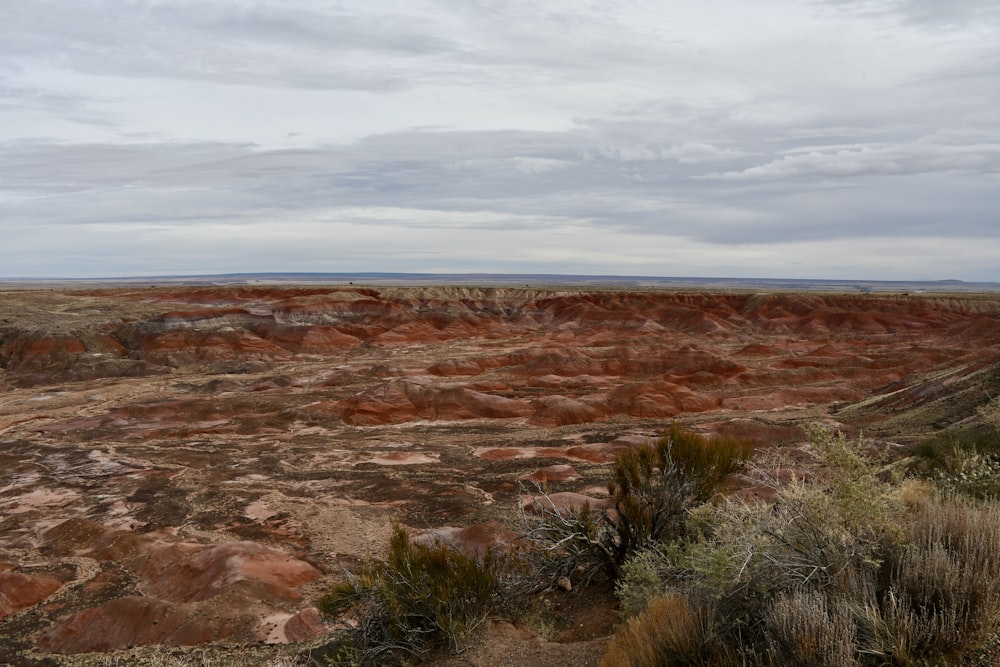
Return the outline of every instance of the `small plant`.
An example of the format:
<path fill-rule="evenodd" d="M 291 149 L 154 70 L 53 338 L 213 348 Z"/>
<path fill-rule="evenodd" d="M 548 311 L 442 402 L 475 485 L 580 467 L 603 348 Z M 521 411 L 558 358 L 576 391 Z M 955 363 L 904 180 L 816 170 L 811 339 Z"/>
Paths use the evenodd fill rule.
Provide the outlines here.
<path fill-rule="evenodd" d="M 856 658 L 856 628 L 845 605 L 832 606 L 824 594 L 818 591 L 797 591 L 790 594 L 782 594 L 771 603 L 765 613 L 765 623 L 768 640 L 767 660 L 769 664 L 793 667 L 853 667 L 859 664 Z"/>
<path fill-rule="evenodd" d="M 683 533 L 687 510 L 705 502 L 717 492 L 726 476 L 740 469 L 753 451 L 749 442 L 723 437 L 706 438 L 684 431 L 675 425 L 667 430 L 655 445 L 644 444 L 621 453 L 612 464 L 608 490 L 611 501 L 609 510 L 595 511 L 588 505 L 576 510 L 560 509 L 542 492 L 533 504 L 542 516 L 539 522 L 528 522 L 527 538 L 534 553 L 543 556 L 538 568 L 551 576 L 581 576 L 588 581 L 601 571 L 613 581 L 622 577 L 622 566 L 643 549 L 675 539 Z"/>
<path fill-rule="evenodd" d="M 918 444 L 913 451 L 918 463 L 916 467 L 918 472 L 935 483 L 946 492 L 979 499 L 1000 498 L 1000 441 L 995 431 L 979 428 L 945 434 L 928 439 Z"/>
<path fill-rule="evenodd" d="M 726 653 L 726 648 L 715 635 L 713 610 L 707 603 L 694 604 L 683 594 L 671 594 L 654 599 L 643 612 L 631 619 L 613 638 L 601 663 L 601 667 L 722 667 L 739 664 Z"/>
<path fill-rule="evenodd" d="M 670 565 L 666 556 L 657 546 L 640 551 L 622 567 L 623 576 L 615 583 L 615 594 L 620 604 L 619 614 L 625 619 L 631 618 L 644 610 L 652 600 L 664 594 L 663 581 Z"/>
<path fill-rule="evenodd" d="M 320 609 L 329 616 L 349 618 L 348 639 L 341 643 L 335 663 L 353 665 L 390 665 L 425 656 L 436 649 L 448 647 L 457 652 L 470 635 L 498 605 L 506 565 L 503 558 L 491 551 L 478 558 L 463 553 L 443 543 L 427 545 L 412 542 L 401 527 L 397 527 L 391 537 L 387 559 L 369 562 L 360 574 L 349 576 L 345 582 L 333 588 L 320 601 Z"/>

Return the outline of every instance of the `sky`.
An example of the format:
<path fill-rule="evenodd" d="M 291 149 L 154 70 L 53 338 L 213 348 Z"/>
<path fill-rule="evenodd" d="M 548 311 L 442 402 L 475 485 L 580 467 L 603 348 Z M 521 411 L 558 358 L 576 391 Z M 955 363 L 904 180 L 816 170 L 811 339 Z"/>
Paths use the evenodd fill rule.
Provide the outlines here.
<path fill-rule="evenodd" d="M 103 277 L 254 272 L 342 272 L 523 273 L 723 277 L 1000 281 L 1000 2 L 991 0 L 249 0 L 0 0 L 0 277 Z"/>

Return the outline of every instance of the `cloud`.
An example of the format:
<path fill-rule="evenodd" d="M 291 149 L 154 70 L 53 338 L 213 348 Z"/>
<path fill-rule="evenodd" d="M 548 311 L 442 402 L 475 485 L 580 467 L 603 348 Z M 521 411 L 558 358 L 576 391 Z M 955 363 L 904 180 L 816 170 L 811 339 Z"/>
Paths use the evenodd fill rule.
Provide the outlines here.
<path fill-rule="evenodd" d="M 953 0 L 946 2 L 931 0 L 819 0 L 824 4 L 840 9 L 866 16 L 875 16 L 900 20 L 934 30 L 949 29 L 960 29 L 971 24 L 976 25 L 990 24 L 1000 20 L 1000 8 L 991 0 Z"/>
<path fill-rule="evenodd" d="M 41 0 L 31 3 L 6 3 L 4 44 L 0 48 L 9 57 L 38 60 L 50 66 L 71 69 L 88 74 L 189 79 L 225 84 L 313 88 L 384 89 L 408 85 L 408 76 L 416 71 L 406 60 L 452 52 L 458 46 L 426 29 L 434 27 L 428 18 L 384 12 L 380 14 L 354 14 L 329 8 L 317 9 L 287 4 L 216 2 L 131 3 L 124 5 L 107 2 L 80 3 L 55 0 Z"/>
<path fill-rule="evenodd" d="M 716 177 L 724 179 L 766 179 L 808 177 L 852 177 L 868 175 L 903 175 L 936 172 L 966 171 L 973 173 L 989 173 L 1000 174 L 1000 143 L 983 143 L 967 145 L 940 145 L 925 144 L 885 147 L 851 147 L 822 150 L 810 150 L 800 149 L 779 159 L 739 171 L 725 172 Z"/>
<path fill-rule="evenodd" d="M 754 275 L 963 277 L 1000 276 L 994 263 L 961 260 L 993 247 L 1000 190 L 1000 21 L 991 3 L 891 0 L 875 3 L 781 0 L 765 7 L 728 0 L 709 6 L 557 0 L 548 3 L 425 0 L 348 3 L 215 0 L 173 3 L 43 0 L 3 4 L 7 39 L 0 40 L 0 232 L 16 241 L 0 246 L 0 272 L 54 274 L 99 270 L 118 273 L 232 270 L 439 270 Z M 925 249 L 936 244 L 943 254 L 931 263 Z"/>

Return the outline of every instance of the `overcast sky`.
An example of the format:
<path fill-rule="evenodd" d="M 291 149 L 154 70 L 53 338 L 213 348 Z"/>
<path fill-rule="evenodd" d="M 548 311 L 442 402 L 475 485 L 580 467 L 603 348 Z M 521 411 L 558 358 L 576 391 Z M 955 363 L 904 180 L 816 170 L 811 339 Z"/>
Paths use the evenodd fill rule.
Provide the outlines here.
<path fill-rule="evenodd" d="M 81 277 L 274 271 L 404 271 L 1000 281 L 1000 2 L 993 0 L 293 0 L 0 0 L 0 277 Z"/>

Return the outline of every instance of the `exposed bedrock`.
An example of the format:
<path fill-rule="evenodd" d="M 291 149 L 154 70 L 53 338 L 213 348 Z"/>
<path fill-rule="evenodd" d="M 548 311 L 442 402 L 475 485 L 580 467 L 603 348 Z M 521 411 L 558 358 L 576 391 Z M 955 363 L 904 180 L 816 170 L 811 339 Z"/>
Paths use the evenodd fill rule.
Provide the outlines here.
<path fill-rule="evenodd" d="M 1000 393 L 1000 297 L 983 295 L 750 294 L 438 288 L 229 286 L 8 292 L 0 300 L 0 660 L 19 664 L 27 652 L 57 656 L 152 644 L 302 642 L 328 631 L 314 606 L 319 593 L 367 557 L 381 554 L 397 521 L 422 540 L 443 540 L 472 553 L 503 543 L 520 512 L 536 509 L 528 495 L 544 486 L 561 508 L 606 503 L 606 465 L 623 450 L 654 441 L 670 420 L 704 432 L 750 438 L 764 450 L 797 451 L 814 421 L 891 437 L 917 438 L 975 417 L 977 407 Z M 763 498 L 767 490 L 735 477 L 741 493 Z"/>

